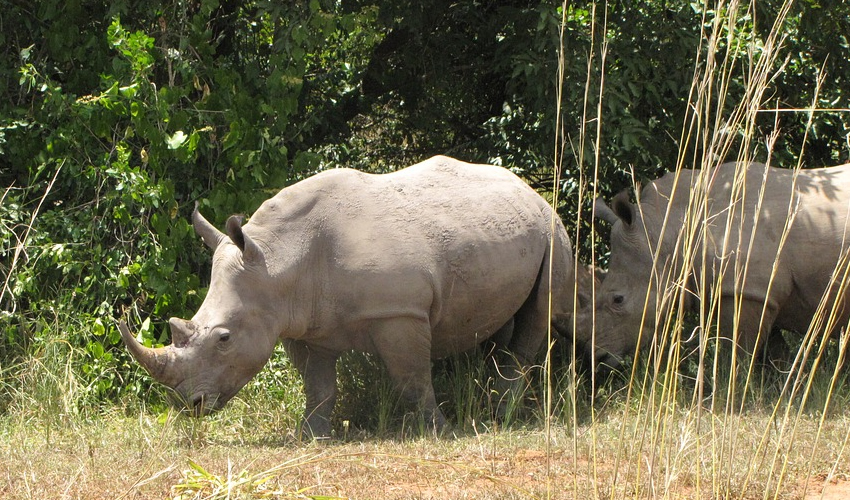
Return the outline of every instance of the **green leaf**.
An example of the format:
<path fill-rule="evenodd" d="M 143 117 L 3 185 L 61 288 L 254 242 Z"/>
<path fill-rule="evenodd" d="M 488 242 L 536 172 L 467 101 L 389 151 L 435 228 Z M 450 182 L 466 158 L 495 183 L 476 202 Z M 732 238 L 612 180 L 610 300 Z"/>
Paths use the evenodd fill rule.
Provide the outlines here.
<path fill-rule="evenodd" d="M 178 149 L 184 144 L 188 137 L 182 130 L 179 130 L 165 140 L 167 144 L 169 149 Z"/>
<path fill-rule="evenodd" d="M 150 334 L 150 316 L 143 321 L 140 329 L 140 333 L 142 334 L 146 333 Z"/>
<path fill-rule="evenodd" d="M 203 477 L 208 478 L 212 477 L 212 474 L 208 473 L 200 464 L 190 459 L 188 461 L 189 466 Z"/>
<path fill-rule="evenodd" d="M 127 86 L 123 87 L 119 87 L 118 92 L 123 96 L 127 98 L 131 98 L 135 97 L 138 88 L 138 84 L 134 84 Z"/>
<path fill-rule="evenodd" d="M 94 322 L 92 328 L 94 335 L 99 336 L 103 336 L 105 332 L 105 328 L 101 319 L 97 318 Z"/>
<path fill-rule="evenodd" d="M 93 342 L 88 344 L 87 348 L 94 358 L 98 359 L 104 356 L 104 348 L 100 342 Z"/>

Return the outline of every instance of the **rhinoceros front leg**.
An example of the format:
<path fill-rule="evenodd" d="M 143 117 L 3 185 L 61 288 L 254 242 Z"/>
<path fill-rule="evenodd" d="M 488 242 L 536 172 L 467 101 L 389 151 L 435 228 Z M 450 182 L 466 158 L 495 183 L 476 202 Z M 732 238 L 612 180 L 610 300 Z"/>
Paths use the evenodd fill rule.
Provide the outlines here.
<path fill-rule="evenodd" d="M 404 397 L 418 406 L 426 424 L 438 432 L 445 428 L 446 420 L 444 415 L 437 405 L 431 375 L 431 332 L 428 320 L 405 317 L 383 320 L 377 323 L 372 331 L 372 339 L 380 357 L 383 361 L 394 384 Z"/>
<path fill-rule="evenodd" d="M 303 439 L 326 438 L 331 437 L 331 430 L 330 419 L 336 399 L 336 368 L 337 354 L 308 346 L 305 342 L 296 340 L 285 340 L 283 344 L 287 352 L 303 379 L 306 402 L 305 410 L 302 422 L 301 435 Z"/>
<path fill-rule="evenodd" d="M 721 300 L 720 308 L 721 334 L 731 340 L 735 341 L 740 352 L 755 356 L 765 347 L 768 342 L 778 310 L 769 303 L 766 305 L 760 301 L 743 299 L 738 305 L 733 298 L 724 296 Z"/>

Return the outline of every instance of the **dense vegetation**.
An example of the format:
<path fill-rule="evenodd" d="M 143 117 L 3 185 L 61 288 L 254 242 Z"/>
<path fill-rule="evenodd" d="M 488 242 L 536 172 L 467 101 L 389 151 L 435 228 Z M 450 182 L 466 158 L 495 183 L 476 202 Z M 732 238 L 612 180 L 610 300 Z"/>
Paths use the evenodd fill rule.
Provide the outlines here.
<path fill-rule="evenodd" d="M 210 259 L 187 220 L 195 201 L 219 226 L 231 212 L 249 213 L 276 190 L 323 169 L 344 166 L 377 172 L 403 167 L 437 153 L 509 166 L 542 191 L 550 190 L 557 174 L 562 214 L 585 256 L 593 242 L 584 239 L 588 211 L 579 212 L 579 191 L 591 188 L 608 195 L 641 180 L 713 155 L 735 157 L 736 149 L 716 153 L 702 136 L 683 134 L 696 104 L 693 81 L 718 63 L 731 67 L 723 99 L 699 104 L 721 116 L 744 99 L 753 63 L 768 52 L 772 34 L 780 33 L 781 57 L 771 64 L 754 129 L 732 128 L 726 131 L 738 144 L 750 142 L 761 160 L 772 150 L 774 163 L 817 166 L 850 162 L 850 4 L 837 0 L 801 0 L 780 17 L 783 2 L 771 0 L 740 6 L 736 16 L 707 4 L 661 0 L 602 3 L 534 1 L 410 0 L 117 2 L 90 0 L 3 0 L 0 17 L 0 410 L 11 403 L 16 390 L 58 365 L 74 373 L 78 406 L 91 406 L 147 392 L 150 381 L 119 347 L 115 319 L 129 315 L 148 344 L 168 343 L 167 317 L 190 316 L 202 300 Z M 768 135 L 779 133 L 773 148 L 766 147 Z M 811 107 L 834 111 L 803 112 Z"/>

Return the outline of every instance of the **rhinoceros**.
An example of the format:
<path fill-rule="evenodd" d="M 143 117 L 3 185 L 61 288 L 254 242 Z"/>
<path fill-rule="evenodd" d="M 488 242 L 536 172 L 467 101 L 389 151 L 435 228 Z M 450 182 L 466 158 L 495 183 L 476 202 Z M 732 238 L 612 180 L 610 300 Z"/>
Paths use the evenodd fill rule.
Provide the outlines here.
<path fill-rule="evenodd" d="M 130 352 L 156 380 L 174 389 L 191 414 L 201 415 L 222 407 L 266 364 L 279 340 L 303 379 L 306 405 L 302 426 L 303 436 L 328 437 L 331 433 L 330 418 L 336 395 L 336 362 L 341 353 L 352 350 L 376 354 L 403 395 L 418 404 L 427 424 L 440 429 L 447 422 L 436 401 L 431 378 L 431 360 L 473 348 L 499 331 L 509 333 L 507 347 L 516 360 L 515 370 L 526 370 L 540 350 L 551 321 L 563 329 L 573 310 L 574 274 L 572 249 L 566 230 L 548 203 L 516 175 L 499 166 L 473 165 L 440 155 L 393 173 L 376 175 L 348 169 L 327 170 L 286 188 L 262 204 L 245 225 L 238 215 L 227 220 L 224 234 L 203 218 L 196 208 L 192 218 L 195 231 L 214 252 L 210 286 L 203 303 L 191 320 L 170 318 L 172 346 L 147 349 L 136 340 L 122 320 L 119 330 Z"/>
<path fill-rule="evenodd" d="M 732 341 L 741 352 L 753 354 L 766 345 L 772 331 L 778 328 L 805 333 L 816 316 L 822 320 L 835 311 L 830 321 L 812 325 L 825 335 L 847 325 L 849 308 L 841 283 L 847 270 L 850 202 L 850 164 L 829 168 L 794 170 L 769 167 L 759 163 L 742 162 L 724 164 L 707 171 L 685 170 L 668 174 L 642 188 L 638 205 L 629 202 L 627 192 L 615 196 L 610 207 L 597 199 L 596 215 L 612 223 L 609 270 L 595 297 L 595 358 L 597 366 L 615 367 L 638 348 L 654 340 L 672 304 L 693 308 L 702 301 L 714 300 L 720 311 L 704 301 L 703 311 L 714 311 L 721 337 Z M 579 313 L 577 330 L 587 330 L 592 322 L 585 310 Z M 822 305 L 826 313 L 815 314 Z"/>

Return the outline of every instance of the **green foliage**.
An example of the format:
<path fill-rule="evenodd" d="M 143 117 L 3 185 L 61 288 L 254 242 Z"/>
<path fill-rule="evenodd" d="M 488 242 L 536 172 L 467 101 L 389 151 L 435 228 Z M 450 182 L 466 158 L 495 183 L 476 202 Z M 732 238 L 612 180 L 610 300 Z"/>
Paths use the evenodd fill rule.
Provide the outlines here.
<path fill-rule="evenodd" d="M 16 73 L 15 84 L 1 90 L 19 99 L 0 110 L 0 142 L 4 155 L 0 177 L 6 186 L 0 216 L 4 255 L 14 256 L 3 269 L 2 319 L 3 360 L 22 359 L 50 339 L 65 341 L 82 355 L 76 368 L 89 397 L 79 399 L 83 405 L 147 392 L 147 379 L 120 347 L 116 319 L 129 314 L 146 345 L 167 344 L 169 336 L 164 320 L 170 316 L 191 316 L 204 295 L 200 277 L 209 273 L 209 256 L 197 242 L 187 218 L 196 199 L 211 220 L 220 222 L 233 211 L 252 211 L 277 187 L 318 167 L 318 157 L 305 146 L 304 138 L 316 125 L 295 118 L 300 111 L 305 74 L 328 35 L 359 24 L 358 14 L 336 16 L 323 12 L 315 1 L 306 8 L 259 3 L 238 8 L 213 1 L 187 8 L 123 12 L 129 7 L 95 5 L 90 9 L 44 2 L 36 13 L 16 7 L 5 15 L 25 21 L 21 30 L 5 34 L 17 41 L 17 57 L 7 48 L 4 54 L 3 76 Z M 59 327 L 51 331 L 42 327 L 46 319 Z M 122 17 L 134 19 L 134 27 L 122 23 Z M 95 53 L 89 58 L 83 46 Z"/>

